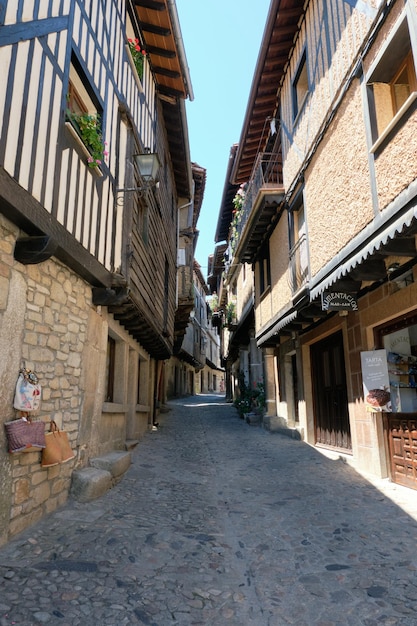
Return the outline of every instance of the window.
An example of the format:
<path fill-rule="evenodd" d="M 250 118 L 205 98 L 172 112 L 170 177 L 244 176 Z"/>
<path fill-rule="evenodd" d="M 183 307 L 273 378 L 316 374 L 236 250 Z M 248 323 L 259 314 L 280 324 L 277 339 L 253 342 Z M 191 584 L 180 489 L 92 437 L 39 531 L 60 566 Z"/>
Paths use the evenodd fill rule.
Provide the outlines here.
<path fill-rule="evenodd" d="M 114 402 L 114 392 L 115 370 L 116 343 L 114 338 L 108 336 L 107 348 L 106 363 L 106 393 L 105 402 Z"/>
<path fill-rule="evenodd" d="M 149 241 L 149 208 L 147 203 L 144 198 L 140 197 L 140 193 L 137 197 L 137 203 L 138 227 L 138 231 L 145 245 L 148 245 Z M 139 186 L 139 182 L 137 182 L 137 186 Z"/>
<path fill-rule="evenodd" d="M 146 54 L 139 36 L 135 30 L 131 17 L 128 12 L 126 16 L 126 37 L 127 41 L 126 48 L 128 52 L 128 58 L 132 68 L 139 79 L 138 85 L 141 91 L 142 91 L 141 81 L 143 80 L 144 70 L 144 65 Z"/>
<path fill-rule="evenodd" d="M 294 293 L 306 284 L 308 277 L 308 257 L 307 240 L 305 216 L 304 206 L 302 190 L 300 190 L 288 214 L 289 220 L 289 244 L 290 250 L 289 254 L 290 266 L 290 285 Z"/>
<path fill-rule="evenodd" d="M 404 19 L 378 58 L 367 79 L 367 87 L 371 121 L 372 139 L 375 143 L 379 138 L 384 137 L 390 132 L 395 124 L 404 114 L 415 97 L 417 88 L 415 67 L 411 48 L 411 44 L 407 20 Z"/>
<path fill-rule="evenodd" d="M 416 380 L 417 374 L 417 319 L 415 313 L 411 313 L 410 315 L 391 321 L 375 330 L 377 345 L 384 348 L 387 354 L 391 408 L 393 413 L 415 413 L 417 409 Z"/>
<path fill-rule="evenodd" d="M 88 161 L 91 166 L 101 165 L 104 157 L 104 144 L 102 136 L 102 110 L 95 101 L 93 91 L 86 77 L 83 73 L 75 57 L 73 57 L 70 67 L 70 73 L 68 85 L 66 119 L 70 123 L 72 128 L 81 140 L 87 150 Z"/>
<path fill-rule="evenodd" d="M 259 262 L 259 267 L 260 289 L 260 293 L 261 297 L 266 290 L 270 288 L 271 284 L 270 264 L 269 241 L 264 245 Z"/>
<path fill-rule="evenodd" d="M 309 91 L 306 52 L 304 52 L 301 59 L 298 69 L 293 82 L 293 113 L 294 119 L 297 117 L 304 103 Z"/>
<path fill-rule="evenodd" d="M 168 315 L 169 293 L 169 283 L 170 285 L 169 276 L 169 264 L 167 259 L 165 259 L 164 283 L 164 302 L 165 304 L 163 314 L 163 332 L 166 337 L 168 334 Z"/>

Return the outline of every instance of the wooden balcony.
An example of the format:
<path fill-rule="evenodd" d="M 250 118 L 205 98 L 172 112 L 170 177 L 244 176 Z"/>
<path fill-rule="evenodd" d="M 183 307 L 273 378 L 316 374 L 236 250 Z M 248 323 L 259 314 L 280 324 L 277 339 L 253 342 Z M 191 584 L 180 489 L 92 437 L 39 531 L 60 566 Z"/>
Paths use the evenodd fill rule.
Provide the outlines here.
<path fill-rule="evenodd" d="M 272 229 L 279 218 L 280 213 L 279 209 L 284 201 L 284 189 L 282 179 L 281 153 L 260 153 L 257 158 L 245 191 L 245 198 L 236 227 L 233 249 L 233 256 L 236 261 L 241 262 L 253 263 L 261 246 L 268 233 Z"/>
<path fill-rule="evenodd" d="M 181 348 L 182 343 L 190 317 L 190 314 L 194 307 L 194 296 L 193 271 L 191 267 L 185 266 L 180 266 L 177 271 L 177 279 L 178 303 L 175 315 L 174 336 L 174 354 L 178 354 Z"/>

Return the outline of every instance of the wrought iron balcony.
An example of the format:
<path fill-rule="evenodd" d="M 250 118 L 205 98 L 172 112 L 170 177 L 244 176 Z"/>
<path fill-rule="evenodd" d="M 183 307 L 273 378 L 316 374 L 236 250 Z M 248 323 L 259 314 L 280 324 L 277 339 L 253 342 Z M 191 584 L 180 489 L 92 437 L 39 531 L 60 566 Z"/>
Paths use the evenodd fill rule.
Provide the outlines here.
<path fill-rule="evenodd" d="M 289 253 L 289 280 L 293 295 L 308 283 L 308 259 L 307 238 L 304 233 L 291 249 Z"/>
<path fill-rule="evenodd" d="M 284 189 L 282 179 L 281 153 L 260 153 L 257 158 L 249 181 L 245 190 L 245 196 L 242 208 L 235 217 L 232 223 L 231 248 L 233 257 L 239 262 L 246 262 L 253 263 L 257 252 L 274 217 L 277 213 L 277 209 L 284 199 Z"/>

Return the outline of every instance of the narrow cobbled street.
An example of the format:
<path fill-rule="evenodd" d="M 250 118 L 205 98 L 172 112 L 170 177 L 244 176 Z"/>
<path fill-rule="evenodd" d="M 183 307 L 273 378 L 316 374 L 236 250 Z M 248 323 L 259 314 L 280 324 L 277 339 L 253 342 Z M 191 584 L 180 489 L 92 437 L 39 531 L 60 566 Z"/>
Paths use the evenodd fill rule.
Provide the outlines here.
<path fill-rule="evenodd" d="M 159 431 L 147 434 L 132 453 L 132 465 L 120 483 L 99 500 L 86 504 L 70 502 L 0 550 L 0 625 L 120 626 L 127 625 L 281 626 L 392 625 L 417 625 L 417 493 L 382 481 L 368 481 L 340 459 L 322 453 L 301 442 L 248 425 L 238 417 L 236 410 L 219 396 L 205 395 L 169 403 L 170 411 L 161 415 Z"/>

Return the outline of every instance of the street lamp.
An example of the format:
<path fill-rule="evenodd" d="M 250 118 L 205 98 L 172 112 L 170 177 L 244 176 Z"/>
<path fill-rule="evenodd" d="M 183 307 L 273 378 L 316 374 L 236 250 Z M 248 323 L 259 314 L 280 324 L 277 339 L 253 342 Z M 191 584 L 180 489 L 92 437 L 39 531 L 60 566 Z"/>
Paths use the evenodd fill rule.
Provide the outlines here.
<path fill-rule="evenodd" d="M 116 193 L 135 192 L 139 194 L 143 194 L 150 188 L 156 186 L 158 182 L 161 165 L 158 154 L 147 151 L 141 154 L 134 154 L 132 157 L 134 163 L 138 171 L 142 185 L 137 187 L 121 188 L 116 189 Z"/>

